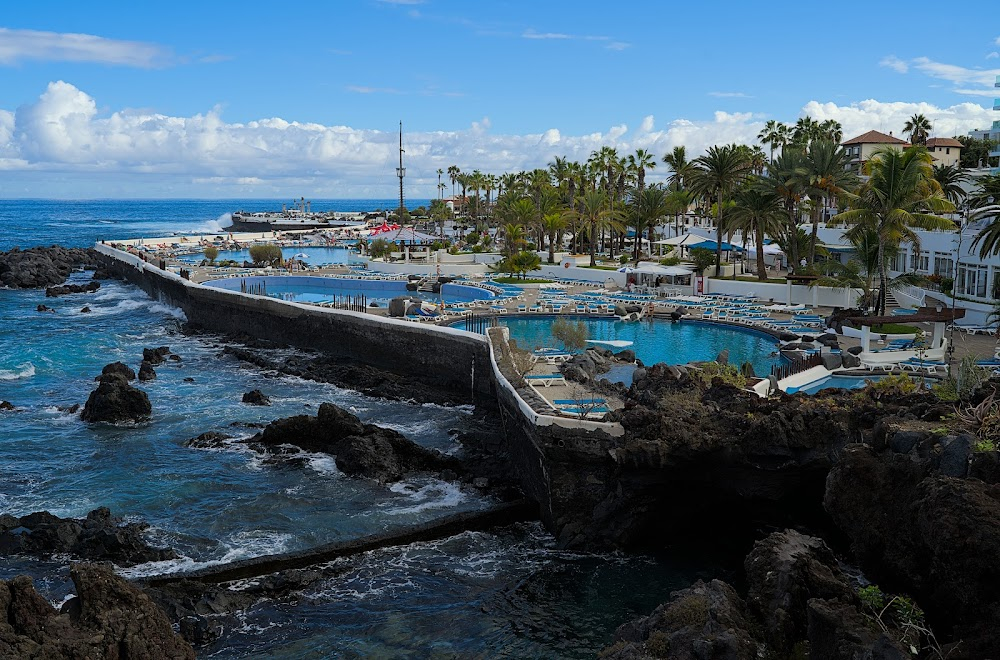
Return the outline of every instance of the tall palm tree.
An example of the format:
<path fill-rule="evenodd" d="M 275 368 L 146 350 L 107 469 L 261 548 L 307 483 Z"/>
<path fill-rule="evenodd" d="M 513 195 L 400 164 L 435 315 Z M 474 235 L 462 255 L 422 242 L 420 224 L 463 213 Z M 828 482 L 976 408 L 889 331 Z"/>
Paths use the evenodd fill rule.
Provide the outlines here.
<path fill-rule="evenodd" d="M 692 189 L 697 193 L 715 197 L 717 205 L 716 222 L 716 265 L 715 276 L 719 277 L 721 270 L 721 248 L 722 238 L 726 228 L 724 211 L 726 198 L 749 174 L 750 164 L 742 150 L 736 145 L 716 146 L 709 147 L 708 153 L 694 160 L 695 168 L 693 172 Z"/>
<path fill-rule="evenodd" d="M 847 168 L 850 158 L 844 148 L 837 142 L 819 138 L 812 143 L 805 162 L 808 173 L 807 191 L 811 198 L 822 203 L 815 204 L 812 214 L 812 231 L 810 245 L 809 263 L 815 263 L 818 223 L 821 215 L 826 219 L 827 210 L 833 200 L 849 186 L 855 183 L 855 177 Z"/>
<path fill-rule="evenodd" d="M 789 249 L 785 250 L 790 263 L 797 265 L 799 261 L 799 244 L 796 239 L 800 215 L 800 206 L 806 193 L 808 178 L 808 170 L 805 153 L 797 147 L 790 146 L 782 151 L 768 168 L 766 177 L 757 179 L 754 185 L 763 191 L 775 193 L 781 200 L 787 217 L 784 231 Z"/>
<path fill-rule="evenodd" d="M 819 139 L 829 141 L 839 145 L 843 138 L 843 132 L 841 124 L 835 120 L 831 119 L 827 119 L 819 124 Z"/>
<path fill-rule="evenodd" d="M 798 119 L 791 131 L 791 142 L 803 149 L 807 149 L 812 140 L 821 137 L 822 130 L 819 123 L 808 115 Z"/>
<path fill-rule="evenodd" d="M 453 200 L 455 196 L 455 185 L 459 175 L 462 171 L 455 165 L 450 165 L 447 170 L 447 174 L 451 181 L 453 190 L 452 193 Z"/>
<path fill-rule="evenodd" d="M 884 313 L 888 280 L 886 252 L 904 241 L 919 247 L 919 238 L 913 229 L 953 229 L 952 222 L 927 211 L 953 211 L 955 206 L 939 195 L 928 195 L 928 184 L 932 175 L 930 155 L 924 147 L 913 147 L 904 151 L 888 148 L 877 151 L 868 163 L 871 178 L 855 193 L 844 193 L 851 207 L 839 217 L 852 226 L 845 234 L 849 240 L 855 240 L 861 232 L 873 231 L 878 241 L 879 296 L 874 309 L 877 315 Z"/>
<path fill-rule="evenodd" d="M 965 189 L 961 184 L 969 181 L 970 176 L 956 165 L 934 165 L 932 171 L 933 177 L 939 184 L 943 193 L 947 199 L 957 206 L 960 204 L 967 194 Z"/>
<path fill-rule="evenodd" d="M 442 176 L 445 172 L 439 167 L 436 172 L 438 176 L 438 183 L 437 187 L 439 192 L 439 199 L 442 198 L 442 192 L 443 188 L 442 183 Z"/>
<path fill-rule="evenodd" d="M 641 191 L 645 189 L 645 176 L 647 170 L 652 170 L 656 168 L 656 161 L 654 155 L 646 149 L 636 149 L 635 154 L 629 156 L 629 165 L 637 173 L 637 188 Z"/>
<path fill-rule="evenodd" d="M 1000 254 L 1000 205 L 991 205 L 971 209 L 968 213 L 967 222 L 973 222 L 985 218 L 991 218 L 990 222 L 978 232 L 971 246 L 973 248 L 982 243 L 979 252 L 980 258 L 985 260 L 992 255 Z"/>
<path fill-rule="evenodd" d="M 925 145 L 932 127 L 930 121 L 922 114 L 915 114 L 904 124 L 903 133 L 909 134 L 911 144 L 916 145 Z"/>
<path fill-rule="evenodd" d="M 689 190 L 680 189 L 671 191 L 668 197 L 668 203 L 670 208 L 669 212 L 674 215 L 676 236 L 680 234 L 680 217 L 687 213 L 688 210 L 695 200 L 695 195 Z"/>
<path fill-rule="evenodd" d="M 734 197 L 736 204 L 732 211 L 732 223 L 742 231 L 743 235 L 753 234 L 756 247 L 757 276 L 762 281 L 767 280 L 766 267 L 764 259 L 764 235 L 776 236 L 781 230 L 784 220 L 785 214 L 781 199 L 773 192 L 765 192 L 754 186 L 744 186 L 737 191 Z"/>
<path fill-rule="evenodd" d="M 568 223 L 567 213 L 564 211 L 555 211 L 547 214 L 543 217 L 541 225 L 548 239 L 548 264 L 555 264 L 554 257 L 556 246 L 562 242 L 562 233 L 565 229 Z"/>
<path fill-rule="evenodd" d="M 631 223 L 635 228 L 634 260 L 638 260 L 640 255 L 642 234 L 644 230 L 648 230 L 650 245 L 653 239 L 653 229 L 659 219 L 669 214 L 672 208 L 670 204 L 667 190 L 659 185 L 653 185 L 648 188 L 639 189 L 638 187 L 632 190 L 629 207 L 629 216 Z"/>
<path fill-rule="evenodd" d="M 685 186 L 686 179 L 691 173 L 693 166 L 686 156 L 686 150 L 684 146 L 675 146 L 671 152 L 663 156 L 662 161 L 671 168 L 671 174 L 668 179 L 668 183 L 671 188 L 675 190 L 679 190 Z"/>
<path fill-rule="evenodd" d="M 770 162 L 774 161 L 774 153 L 776 149 L 781 148 L 788 144 L 790 136 L 790 128 L 785 124 L 776 120 L 768 120 L 765 124 L 763 128 L 757 136 L 758 141 L 762 144 L 767 144 L 770 148 Z"/>
<path fill-rule="evenodd" d="M 574 212 L 587 227 L 588 238 L 590 245 L 590 266 L 596 266 L 596 251 L 598 231 L 611 224 L 615 224 L 620 216 L 618 211 L 612 209 L 609 204 L 609 197 L 606 191 L 598 189 L 584 191 L 579 201 L 579 210 Z"/>

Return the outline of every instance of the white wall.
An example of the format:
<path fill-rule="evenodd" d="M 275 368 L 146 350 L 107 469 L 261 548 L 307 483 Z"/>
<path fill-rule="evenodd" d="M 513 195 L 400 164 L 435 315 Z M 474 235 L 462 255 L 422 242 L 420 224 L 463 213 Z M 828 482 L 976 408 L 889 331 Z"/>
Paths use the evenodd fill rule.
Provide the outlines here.
<path fill-rule="evenodd" d="M 706 293 L 718 293 L 734 295 L 754 295 L 766 301 L 772 299 L 776 302 L 795 304 L 799 303 L 832 307 L 852 307 L 860 294 L 860 290 L 838 289 L 826 287 L 810 287 L 803 285 L 791 285 L 791 300 L 788 300 L 789 290 L 787 284 L 718 279 L 706 278 Z"/>

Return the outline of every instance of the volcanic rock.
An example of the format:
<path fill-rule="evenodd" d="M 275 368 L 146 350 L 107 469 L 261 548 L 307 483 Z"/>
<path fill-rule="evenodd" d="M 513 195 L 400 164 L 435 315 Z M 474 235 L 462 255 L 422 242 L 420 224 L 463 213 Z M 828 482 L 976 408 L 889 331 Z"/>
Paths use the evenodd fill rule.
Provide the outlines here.
<path fill-rule="evenodd" d="M 960 650 L 962 657 L 1000 657 L 1000 638 L 992 630 L 1000 616 L 1000 564 L 994 559 L 1000 555 L 1000 486 L 975 479 L 959 479 L 935 474 L 932 461 L 915 455 L 886 452 L 877 455 L 869 448 L 860 446 L 847 449 L 828 477 L 824 506 L 837 525 L 850 539 L 852 551 L 868 574 L 880 583 L 901 584 L 919 600 L 938 629 L 964 641 Z"/>
<path fill-rule="evenodd" d="M 43 304 L 38 304 L 36 307 L 36 311 L 41 312 L 55 312 L 55 310 Z"/>
<path fill-rule="evenodd" d="M 196 437 L 188 440 L 183 443 L 185 447 L 189 447 L 203 449 L 217 449 L 225 446 L 225 440 L 229 439 L 231 436 L 225 434 L 220 432 L 211 431 L 203 433 Z"/>
<path fill-rule="evenodd" d="M 346 474 L 364 476 L 383 483 L 398 481 L 411 471 L 440 471 L 444 469 L 458 470 L 459 466 L 456 460 L 420 446 L 393 430 L 363 423 L 353 414 L 331 403 L 322 403 L 319 408 L 317 417 L 302 415 L 276 420 L 249 441 L 272 452 L 282 445 L 291 444 L 308 451 L 329 453 L 335 456 L 338 469 Z"/>
<path fill-rule="evenodd" d="M 136 523 L 121 524 L 121 520 L 112 516 L 108 508 L 102 507 L 90 512 L 85 519 L 63 519 L 44 511 L 34 513 L 18 518 L 7 516 L 0 518 L 0 553 L 6 556 L 19 554 L 47 557 L 56 554 L 70 554 L 77 558 L 90 561 L 111 561 L 120 566 L 129 566 L 142 563 L 177 558 L 173 550 L 150 547 L 141 536 L 148 525 Z"/>
<path fill-rule="evenodd" d="M 15 248 L 5 253 L 0 253 L 0 286 L 12 288 L 39 288 L 62 284 L 77 266 L 97 263 L 98 255 L 93 249 L 64 248 L 59 246 L 39 247 L 22 250 Z"/>
<path fill-rule="evenodd" d="M 140 365 L 140 368 L 138 374 L 139 381 L 146 381 L 153 380 L 158 376 L 150 362 L 143 360 Z"/>
<path fill-rule="evenodd" d="M 99 377 L 100 384 L 89 396 L 81 414 L 81 420 L 89 422 L 108 422 L 112 423 L 129 422 L 137 422 L 147 419 L 151 414 L 151 405 L 146 393 L 130 385 L 126 376 L 121 373 L 108 373 Z"/>
<path fill-rule="evenodd" d="M 194 650 L 182 638 L 175 634 L 167 617 L 142 591 L 116 575 L 110 567 L 87 564 L 72 564 L 70 574 L 76 586 L 77 596 L 66 603 L 58 613 L 35 589 L 29 576 L 19 576 L 7 581 L 0 581 L 0 656 L 7 658 L 102 658 L 164 660 L 194 660 Z"/>
<path fill-rule="evenodd" d="M 81 308 L 80 312 L 83 313 L 91 313 L 92 309 L 88 306 L 84 306 L 86 307 Z"/>
<path fill-rule="evenodd" d="M 249 405 L 262 406 L 269 406 L 271 402 L 268 396 L 258 389 L 254 389 L 254 390 L 247 392 L 242 395 L 242 402 Z"/>
<path fill-rule="evenodd" d="M 70 284 L 68 285 L 55 286 L 46 288 L 46 297 L 56 297 L 64 295 L 80 293 L 90 293 L 95 292 L 102 286 L 96 281 L 92 281 L 85 285 Z"/>
<path fill-rule="evenodd" d="M 153 366 L 157 366 L 161 364 L 165 361 L 166 356 L 170 354 L 169 347 L 164 346 L 153 349 L 154 348 L 143 348 L 143 360 L 148 362 Z"/>
<path fill-rule="evenodd" d="M 17 409 L 13 404 L 3 399 L 0 403 L 0 411 L 13 411 Z"/>
<path fill-rule="evenodd" d="M 125 377 L 129 381 L 136 380 L 136 374 L 132 369 L 122 362 L 118 361 L 107 365 L 102 370 L 101 375 L 94 379 L 96 380 L 100 380 L 102 376 L 110 374 L 119 374 Z"/>

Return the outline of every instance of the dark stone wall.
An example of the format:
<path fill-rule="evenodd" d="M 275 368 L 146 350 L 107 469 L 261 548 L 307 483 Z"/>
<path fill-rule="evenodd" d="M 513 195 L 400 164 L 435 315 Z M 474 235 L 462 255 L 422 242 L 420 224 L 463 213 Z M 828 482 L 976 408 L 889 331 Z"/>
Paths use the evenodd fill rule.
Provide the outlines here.
<path fill-rule="evenodd" d="M 495 407 L 494 384 L 487 345 L 483 337 L 448 328 L 426 326 L 353 312 L 298 306 L 277 300 L 189 284 L 151 266 L 143 269 L 104 255 L 107 269 L 143 289 L 150 297 L 183 310 L 192 326 L 217 333 L 244 333 L 253 337 L 302 348 L 314 349 L 328 354 L 363 363 L 450 391 L 460 400 Z"/>

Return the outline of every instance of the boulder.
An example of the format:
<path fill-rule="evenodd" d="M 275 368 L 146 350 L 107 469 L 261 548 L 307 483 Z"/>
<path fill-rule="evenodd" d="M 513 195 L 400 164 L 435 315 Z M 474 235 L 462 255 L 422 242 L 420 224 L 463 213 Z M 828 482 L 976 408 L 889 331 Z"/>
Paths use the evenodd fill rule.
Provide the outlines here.
<path fill-rule="evenodd" d="M 169 347 L 164 346 L 157 348 L 143 348 L 143 360 L 149 362 L 153 366 L 157 366 L 163 363 L 166 357 L 170 352 Z"/>
<path fill-rule="evenodd" d="M 996 484 L 1000 483 L 1000 452 L 996 451 L 991 451 L 987 452 L 977 452 L 971 455 L 968 476 L 992 484 Z"/>
<path fill-rule="evenodd" d="M 672 593 L 670 602 L 660 606 L 650 615 L 622 625 L 616 632 L 613 645 L 603 650 L 599 656 L 604 660 L 627 660 L 653 658 L 670 658 L 674 660 L 703 660 L 714 659 L 737 660 L 756 660 L 763 650 L 750 632 L 754 625 L 747 613 L 745 603 L 731 586 L 717 579 L 707 583 L 700 580 L 688 588 Z"/>
<path fill-rule="evenodd" d="M 191 646 L 175 633 L 165 613 L 142 591 L 114 573 L 111 567 L 78 563 L 71 566 L 70 575 L 76 587 L 76 596 L 66 602 L 58 612 L 35 590 L 30 578 L 26 576 L 0 581 L 0 658 L 103 658 L 161 660 L 194 660 L 195 654 Z"/>
<path fill-rule="evenodd" d="M 201 434 L 184 442 L 183 445 L 186 447 L 205 449 L 217 449 L 225 446 L 225 440 L 229 439 L 231 436 L 225 434 L 220 432 L 210 431 Z"/>
<path fill-rule="evenodd" d="M 242 402 L 249 405 L 262 406 L 269 406 L 271 402 L 268 396 L 264 394 L 261 390 L 256 389 L 251 391 L 247 392 L 242 395 Z"/>
<path fill-rule="evenodd" d="M 622 362 L 626 363 L 631 364 L 635 363 L 636 359 L 636 355 L 634 351 L 630 349 L 626 349 L 614 354 L 615 359 Z"/>
<path fill-rule="evenodd" d="M 952 477 L 965 477 L 968 472 L 970 458 L 976 440 L 973 436 L 966 434 L 955 436 L 947 436 L 941 440 L 942 449 L 937 464 L 940 475 Z"/>
<path fill-rule="evenodd" d="M 43 304 L 38 304 L 36 307 L 36 311 L 41 312 L 55 312 L 55 310 Z"/>
<path fill-rule="evenodd" d="M 17 409 L 13 404 L 8 401 L 4 400 L 0 400 L 0 411 L 13 411 Z"/>
<path fill-rule="evenodd" d="M 913 657 L 876 625 L 873 619 L 863 614 L 853 604 L 833 600 L 813 599 L 808 602 L 808 619 L 809 660 L 843 660 L 847 659 L 884 660 L 909 660 Z"/>
<path fill-rule="evenodd" d="M 716 358 L 716 362 L 720 364 L 724 365 L 728 364 L 729 358 L 729 349 L 723 349 Z"/>
<path fill-rule="evenodd" d="M 176 558 L 176 554 L 170 549 L 155 548 L 146 543 L 142 535 L 149 525 L 137 523 L 122 524 L 121 519 L 114 517 L 107 508 L 101 507 L 90 512 L 85 519 L 60 518 L 47 512 L 38 512 L 17 518 L 10 516 L 0 522 L 0 555 L 28 555 L 46 558 L 60 554 L 69 554 L 76 558 L 91 561 L 110 561 L 120 566 L 127 566 Z"/>
<path fill-rule="evenodd" d="M 335 456 L 338 469 L 346 474 L 367 477 L 383 483 L 398 481 L 412 471 L 440 471 L 450 469 L 458 471 L 460 467 L 456 459 L 422 447 L 409 440 L 396 431 L 361 422 L 358 417 L 331 403 L 320 404 L 317 417 L 300 415 L 274 421 L 249 441 L 251 445 L 257 445 L 270 452 L 278 452 L 281 445 L 295 445 L 307 451 L 330 453 Z"/>
<path fill-rule="evenodd" d="M 143 360 L 140 365 L 140 368 L 138 374 L 138 379 L 141 381 L 146 381 L 153 380 L 158 376 L 150 362 Z"/>
<path fill-rule="evenodd" d="M 837 369 L 843 366 L 842 358 L 840 354 L 828 353 L 822 353 L 821 358 L 822 364 L 826 369 L 831 370 Z"/>
<path fill-rule="evenodd" d="M 82 313 L 91 313 L 92 309 L 88 306 L 84 306 L 80 311 Z"/>
<path fill-rule="evenodd" d="M 152 411 L 150 402 L 146 393 L 130 385 L 126 376 L 120 373 L 109 373 L 99 377 L 99 385 L 89 396 L 81 414 L 81 419 L 86 422 L 133 423 L 143 421 L 149 418 Z"/>
<path fill-rule="evenodd" d="M 861 366 L 861 361 L 858 355 L 850 352 L 844 352 L 841 354 L 842 366 L 849 369 L 858 368 Z"/>
<path fill-rule="evenodd" d="M 85 285 L 79 285 L 73 284 L 50 287 L 46 288 L 46 297 L 56 297 L 64 295 L 80 293 L 89 293 L 96 292 L 101 286 L 99 282 L 92 281 Z"/>

